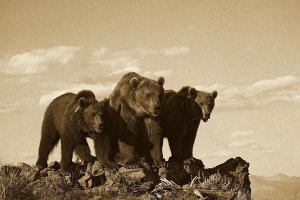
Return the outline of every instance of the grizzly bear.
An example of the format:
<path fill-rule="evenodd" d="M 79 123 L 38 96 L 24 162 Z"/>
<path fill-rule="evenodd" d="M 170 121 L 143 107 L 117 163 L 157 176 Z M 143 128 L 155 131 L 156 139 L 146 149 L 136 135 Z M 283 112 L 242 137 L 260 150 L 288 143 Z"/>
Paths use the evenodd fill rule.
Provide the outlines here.
<path fill-rule="evenodd" d="M 82 161 L 91 162 L 95 161 L 95 157 L 92 156 L 87 142 L 86 137 L 96 138 L 96 136 L 101 134 L 103 127 L 103 121 L 102 119 L 104 103 L 97 101 L 93 92 L 88 90 L 81 90 L 78 94 L 68 93 L 62 95 L 54 99 L 47 108 L 45 113 L 42 125 L 41 138 L 39 147 L 38 158 L 36 164 L 39 168 L 43 168 L 47 167 L 48 156 L 60 139 L 61 139 L 61 166 L 64 171 L 69 171 L 72 163 L 73 150 Z M 97 149 L 95 149 L 96 153 L 97 156 Z"/>
<path fill-rule="evenodd" d="M 215 99 L 217 96 L 216 90 L 211 93 L 199 91 L 191 87 L 186 86 L 177 92 L 171 90 L 165 91 L 165 95 L 162 102 L 160 119 L 163 132 L 163 137 L 166 137 L 168 140 L 172 156 L 169 161 L 181 162 L 190 159 L 190 162 L 197 162 L 197 159 L 193 158 L 193 147 L 199 125 L 201 120 L 207 122 L 210 116 L 215 104 Z"/>
<path fill-rule="evenodd" d="M 110 105 L 110 114 L 107 115 L 112 117 L 109 121 L 110 127 L 107 128 L 110 133 L 107 135 L 115 135 L 117 138 L 117 144 L 112 146 L 117 146 L 117 151 L 113 152 L 115 161 L 120 164 L 126 167 L 130 167 L 135 165 L 138 157 L 136 150 L 137 143 L 139 143 L 138 138 L 143 135 L 150 145 L 148 150 L 150 153 L 155 165 L 159 167 L 163 165 L 162 148 L 162 139 L 160 123 L 158 117 L 160 113 L 161 102 L 163 98 L 164 92 L 163 86 L 164 84 L 164 78 L 160 77 L 157 81 L 141 76 L 133 71 L 124 75 L 117 84 L 109 99 Z"/>

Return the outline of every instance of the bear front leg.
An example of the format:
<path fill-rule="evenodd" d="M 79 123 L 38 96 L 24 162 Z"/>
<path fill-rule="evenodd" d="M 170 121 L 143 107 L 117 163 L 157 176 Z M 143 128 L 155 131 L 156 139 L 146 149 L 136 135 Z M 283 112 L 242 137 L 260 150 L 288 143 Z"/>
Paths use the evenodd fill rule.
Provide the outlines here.
<path fill-rule="evenodd" d="M 188 131 L 184 134 L 185 136 L 182 140 L 182 147 L 185 147 L 182 149 L 183 155 L 183 160 L 193 158 L 193 148 L 197 132 L 200 121 L 201 120 L 195 120 L 197 121 L 193 121 L 189 122 L 187 130 L 185 131 Z"/>
<path fill-rule="evenodd" d="M 70 168 L 72 164 L 72 159 L 74 148 L 75 148 L 74 141 L 70 141 L 70 139 L 68 138 L 63 138 L 62 136 L 61 141 L 61 160 L 60 164 L 62 169 L 67 172 L 70 171 Z"/>
<path fill-rule="evenodd" d="M 117 168 L 117 163 L 110 160 L 112 152 L 112 143 L 111 138 L 104 134 L 101 134 L 94 138 L 93 137 L 95 152 L 97 159 L 104 167 L 110 169 L 114 169 L 116 166 Z"/>
<path fill-rule="evenodd" d="M 76 144 L 75 149 L 75 154 L 78 155 L 79 158 L 84 162 L 93 162 L 97 159 L 95 157 L 91 155 L 91 152 L 86 139 L 84 138 L 82 139 L 81 139 L 80 143 Z"/>
<path fill-rule="evenodd" d="M 157 167 L 161 167 L 165 164 L 162 153 L 162 149 L 163 141 L 162 132 L 161 128 L 160 123 L 157 119 L 151 118 L 145 118 L 144 120 L 145 130 L 143 131 L 146 131 L 147 137 L 149 141 L 152 145 L 152 147 L 150 150 L 151 157 L 153 160 L 155 166 Z"/>
<path fill-rule="evenodd" d="M 119 150 L 120 152 L 116 154 L 115 158 L 116 162 L 127 168 L 137 168 L 138 166 L 136 159 L 135 150 L 134 146 L 129 145 L 125 143 L 120 140 L 118 142 Z"/>

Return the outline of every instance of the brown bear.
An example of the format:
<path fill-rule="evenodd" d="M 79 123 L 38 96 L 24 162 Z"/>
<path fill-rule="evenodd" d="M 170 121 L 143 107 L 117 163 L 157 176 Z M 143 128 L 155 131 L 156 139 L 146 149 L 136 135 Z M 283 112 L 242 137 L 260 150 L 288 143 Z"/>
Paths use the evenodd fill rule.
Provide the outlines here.
<path fill-rule="evenodd" d="M 160 105 L 163 98 L 164 92 L 163 86 L 165 78 L 161 77 L 156 81 L 142 76 L 133 72 L 129 73 L 125 74 L 117 84 L 109 99 L 110 103 L 110 109 L 108 116 L 112 116 L 109 121 L 110 127 L 107 126 L 109 131 L 108 135 L 115 135 L 117 138 L 117 152 L 113 152 L 116 162 L 126 167 L 130 167 L 136 164 L 137 158 L 135 148 L 139 142 L 138 139 L 142 134 L 144 136 L 146 141 L 150 144 L 147 147 L 156 166 L 161 167 L 163 164 L 162 149 L 162 139 L 160 123 L 158 117 L 160 113 Z"/>
<path fill-rule="evenodd" d="M 39 168 L 43 168 L 47 167 L 48 156 L 60 139 L 61 139 L 61 166 L 64 171 L 69 171 L 72 163 L 73 150 L 82 161 L 91 162 L 95 161 L 95 157 L 92 156 L 86 138 L 87 137 L 95 138 L 96 136 L 101 134 L 103 127 L 103 123 L 102 119 L 104 103 L 97 101 L 93 92 L 88 90 L 82 90 L 77 95 L 72 93 L 67 93 L 56 98 L 50 103 L 46 110 L 42 125 L 41 138 L 39 147 L 38 158 L 36 164 Z M 97 149 L 95 149 L 96 153 L 97 155 Z"/>
<path fill-rule="evenodd" d="M 172 156 L 169 161 L 181 162 L 186 160 L 187 161 L 197 162 L 197 159 L 193 158 L 193 147 L 199 125 L 201 120 L 207 122 L 210 116 L 215 104 L 215 99 L 217 96 L 216 90 L 211 93 L 199 91 L 191 87 L 186 86 L 177 92 L 170 90 L 165 91 L 165 95 L 162 104 L 161 109 L 161 113 L 160 118 L 163 131 L 163 136 L 168 139 L 171 152 Z"/>

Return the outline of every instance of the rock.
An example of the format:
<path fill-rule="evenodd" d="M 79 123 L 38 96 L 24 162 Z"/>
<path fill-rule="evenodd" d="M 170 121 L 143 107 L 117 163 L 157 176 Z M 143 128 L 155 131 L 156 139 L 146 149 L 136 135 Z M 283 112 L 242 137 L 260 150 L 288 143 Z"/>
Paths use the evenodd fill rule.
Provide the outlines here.
<path fill-rule="evenodd" d="M 199 190 L 194 190 L 193 192 L 197 197 L 198 198 L 202 198 L 203 200 L 204 197 Z"/>
<path fill-rule="evenodd" d="M 48 172 L 47 168 L 40 170 L 40 172 L 39 172 L 41 176 L 48 176 Z"/>
<path fill-rule="evenodd" d="M 147 176 L 146 172 L 143 168 L 133 169 L 129 169 L 122 167 L 119 169 L 119 173 L 127 177 L 128 178 L 135 180 L 140 181 L 144 180 Z"/>
<path fill-rule="evenodd" d="M 105 184 L 109 186 L 112 186 L 114 183 L 115 182 L 111 179 L 107 179 Z"/>
<path fill-rule="evenodd" d="M 154 187 L 154 183 L 152 181 L 148 181 L 143 183 L 142 184 L 140 188 L 142 191 L 148 191 L 148 192 L 152 190 Z"/>
<path fill-rule="evenodd" d="M 48 168 L 56 170 L 59 170 L 60 169 L 60 165 L 57 161 L 53 161 L 49 163 Z"/>
<path fill-rule="evenodd" d="M 184 161 L 184 168 L 187 174 L 191 176 L 192 178 L 199 175 L 199 171 L 200 173 L 203 169 L 204 171 L 204 165 L 202 161 L 198 159 L 194 158 L 191 158 Z"/>
<path fill-rule="evenodd" d="M 34 185 L 38 184 L 40 181 L 41 180 L 36 180 L 27 184 L 28 187 L 34 187 Z"/>
<path fill-rule="evenodd" d="M 39 172 L 33 168 L 29 165 L 25 163 L 20 163 L 17 165 L 22 166 L 21 169 L 20 176 L 22 176 L 26 178 L 27 182 L 29 182 L 29 183 L 34 181 L 38 179 L 39 177 Z"/>
<path fill-rule="evenodd" d="M 88 180 L 87 181 L 87 188 L 92 188 L 93 186 L 93 181 L 94 180 L 90 179 Z"/>
<path fill-rule="evenodd" d="M 96 196 L 100 195 L 100 192 L 98 187 L 96 187 L 92 189 L 92 193 L 95 197 Z"/>
<path fill-rule="evenodd" d="M 23 162 L 18 162 L 17 165 L 17 167 L 22 167 L 20 168 L 24 167 L 29 168 L 30 166 L 30 165 Z"/>
<path fill-rule="evenodd" d="M 190 184 L 184 184 L 182 187 L 183 190 L 189 190 L 190 188 Z"/>
<path fill-rule="evenodd" d="M 104 184 L 106 181 L 105 173 L 103 172 L 102 174 L 94 176 L 93 174 L 91 181 L 92 179 L 92 183 L 91 187 L 97 187 Z"/>
<path fill-rule="evenodd" d="M 174 181 L 177 184 L 181 185 L 186 182 L 186 180 L 188 177 L 186 171 L 185 171 L 183 166 L 180 165 L 175 162 L 168 162 L 168 166 L 167 167 L 163 167 L 159 169 L 159 173 L 158 174 L 160 177 L 165 179 Z"/>
<path fill-rule="evenodd" d="M 78 182 L 82 187 L 87 188 L 97 187 L 104 184 L 106 180 L 106 178 L 104 172 L 102 174 L 94 176 L 89 174 L 90 173 L 85 173 L 85 175 L 81 177 L 78 181 Z"/>
<path fill-rule="evenodd" d="M 246 161 L 239 157 L 235 157 L 237 158 L 233 158 L 229 159 L 225 162 L 213 168 L 206 169 L 202 171 L 202 177 L 201 175 L 202 180 L 203 180 L 213 174 L 220 173 L 221 176 L 227 177 L 232 179 L 232 182 L 236 182 L 240 185 L 240 189 L 243 193 L 242 195 L 246 196 L 245 200 L 251 199 L 251 192 L 249 176 L 249 165 Z"/>
<path fill-rule="evenodd" d="M 47 179 L 48 180 L 52 181 L 56 183 L 65 183 L 65 178 L 63 174 L 57 171 L 47 171 L 48 176 Z"/>
<path fill-rule="evenodd" d="M 66 183 L 69 185 L 71 185 L 73 181 L 72 182 L 72 177 L 70 175 L 66 175 L 68 176 L 65 176 Z"/>
<path fill-rule="evenodd" d="M 93 163 L 90 163 L 90 161 L 87 165 L 86 173 L 87 172 L 89 173 L 92 174 L 92 171 Z"/>
<path fill-rule="evenodd" d="M 91 179 L 91 175 L 87 173 L 79 179 L 78 182 L 81 186 L 85 188 L 90 188 L 88 187 L 89 185 L 88 181 Z"/>
<path fill-rule="evenodd" d="M 99 161 L 96 161 L 92 166 L 91 170 L 91 174 L 97 176 L 95 175 L 99 175 L 103 174 L 104 170 L 103 166 L 102 165 Z"/>
<path fill-rule="evenodd" d="M 0 174 L 6 174 L 4 175 L 13 174 L 16 176 L 18 176 L 20 174 L 21 170 L 21 168 L 19 167 L 9 165 L 5 165 L 3 166 L 2 166 L 0 170 Z"/>
<path fill-rule="evenodd" d="M 246 161 L 239 157 L 235 157 L 237 158 L 232 158 L 228 160 L 224 163 L 217 166 L 213 168 L 207 169 L 204 171 L 204 175 L 205 174 L 209 173 L 210 174 L 218 172 L 222 175 L 226 175 L 235 177 L 239 182 L 242 186 L 242 189 L 250 189 L 249 168 L 249 163 L 246 162 Z"/>

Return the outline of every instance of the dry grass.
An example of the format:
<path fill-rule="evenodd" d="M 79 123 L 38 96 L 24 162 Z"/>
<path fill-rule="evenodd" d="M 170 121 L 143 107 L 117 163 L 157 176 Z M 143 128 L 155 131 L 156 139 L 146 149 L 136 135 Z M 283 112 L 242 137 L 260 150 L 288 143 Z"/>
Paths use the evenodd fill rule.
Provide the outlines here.
<path fill-rule="evenodd" d="M 209 177 L 204 179 L 204 181 L 199 181 L 198 184 L 200 188 L 208 190 L 213 190 L 230 191 L 236 192 L 240 189 L 240 185 L 233 179 L 229 177 L 225 176 L 222 176 L 219 172 L 209 176 Z"/>
<path fill-rule="evenodd" d="M 1 199 L 14 200 L 25 199 L 29 200 L 34 199 L 34 198 L 30 190 L 28 189 L 26 179 L 23 179 L 25 178 L 19 176 L 20 171 L 21 170 L 12 166 L 9 170 L 3 170 L 2 174 L 0 176 L 0 197 Z"/>

